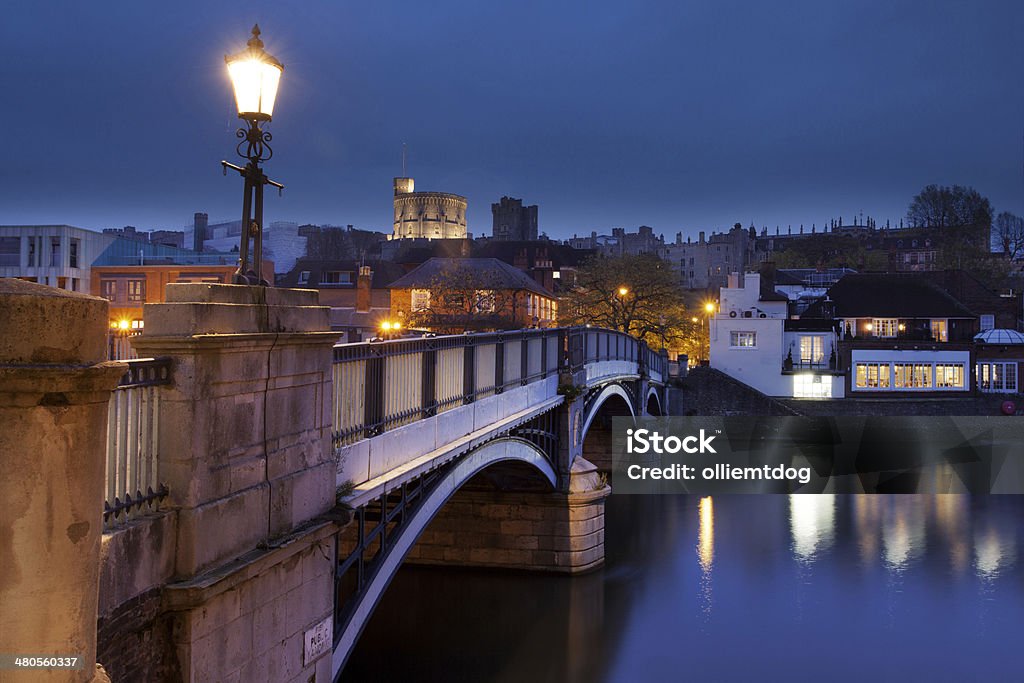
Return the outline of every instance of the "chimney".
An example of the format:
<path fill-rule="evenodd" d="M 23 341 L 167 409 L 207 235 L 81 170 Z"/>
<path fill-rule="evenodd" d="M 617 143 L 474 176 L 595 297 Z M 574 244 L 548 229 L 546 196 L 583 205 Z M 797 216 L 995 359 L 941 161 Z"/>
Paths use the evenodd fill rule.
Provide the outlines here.
<path fill-rule="evenodd" d="M 766 261 L 761 263 L 760 272 L 760 295 L 775 294 L 776 267 L 773 261 Z"/>
<path fill-rule="evenodd" d="M 705 241 L 705 232 L 700 230 L 699 235 L 699 243 L 704 245 Z"/>
<path fill-rule="evenodd" d="M 206 238 L 206 231 L 208 223 L 208 214 L 197 211 L 194 215 L 194 233 L 193 250 L 199 252 L 203 251 L 204 246 L 204 242 Z"/>
<path fill-rule="evenodd" d="M 359 268 L 357 280 L 356 295 L 356 302 L 355 306 L 357 312 L 367 312 L 370 310 L 371 302 L 372 271 L 370 267 L 364 265 Z"/>

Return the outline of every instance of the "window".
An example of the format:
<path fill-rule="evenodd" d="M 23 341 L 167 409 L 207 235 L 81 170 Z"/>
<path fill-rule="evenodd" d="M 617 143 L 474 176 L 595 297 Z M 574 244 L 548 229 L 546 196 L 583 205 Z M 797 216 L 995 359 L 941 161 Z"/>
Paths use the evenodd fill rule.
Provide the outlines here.
<path fill-rule="evenodd" d="M 824 363 L 824 336 L 801 336 L 799 340 L 800 352 L 800 363 L 802 366 L 815 365 L 820 365 Z"/>
<path fill-rule="evenodd" d="M 127 281 L 127 302 L 145 302 L 145 280 L 139 279 L 132 279 Z"/>
<path fill-rule="evenodd" d="M 348 285 L 352 284 L 352 271 L 323 271 L 320 280 L 320 285 Z"/>
<path fill-rule="evenodd" d="M 493 313 L 495 310 L 495 294 L 493 290 L 475 290 L 474 297 L 473 313 Z"/>
<path fill-rule="evenodd" d="M 101 296 L 111 301 L 117 301 L 117 281 L 112 279 L 108 279 L 106 280 L 101 280 L 100 286 L 101 290 Z"/>
<path fill-rule="evenodd" d="M 76 239 L 71 239 L 69 242 L 69 267 L 74 268 L 78 268 L 78 260 L 80 240 Z"/>
<path fill-rule="evenodd" d="M 308 284 L 310 275 L 310 271 L 300 271 L 298 280 L 298 284 Z"/>
<path fill-rule="evenodd" d="M 58 237 L 52 237 L 50 243 L 50 256 L 49 263 L 50 267 L 61 267 L 61 239 Z"/>
<path fill-rule="evenodd" d="M 943 363 L 935 364 L 935 384 L 936 388 L 964 388 L 964 368 L 963 364 Z"/>
<path fill-rule="evenodd" d="M 0 237 L 0 266 L 20 266 L 20 237 Z"/>
<path fill-rule="evenodd" d="M 931 332 L 932 338 L 936 341 L 944 342 L 948 341 L 948 321 L 944 319 L 940 320 L 934 318 L 931 322 Z"/>
<path fill-rule="evenodd" d="M 890 386 L 890 365 L 887 363 L 857 363 L 855 377 L 856 387 L 863 389 L 888 389 Z"/>
<path fill-rule="evenodd" d="M 872 329 L 875 336 L 880 337 L 896 337 L 898 328 L 898 320 L 893 318 L 879 319 L 872 319 Z"/>
<path fill-rule="evenodd" d="M 32 236 L 28 238 L 28 267 L 36 267 L 38 266 L 36 237 Z"/>
<path fill-rule="evenodd" d="M 423 312 L 428 310 L 430 306 L 430 291 L 425 289 L 413 289 L 411 292 L 411 310 L 414 312 Z"/>
<path fill-rule="evenodd" d="M 1017 391 L 1017 362 L 978 362 L 977 370 L 978 387 L 980 391 L 989 392 L 1008 392 L 1012 393 Z"/>
<path fill-rule="evenodd" d="M 928 389 L 932 387 L 932 364 L 927 364 L 896 363 L 894 366 L 894 389 Z"/>
<path fill-rule="evenodd" d="M 740 331 L 732 331 L 730 334 L 730 346 L 734 348 L 752 348 L 756 347 L 756 332 Z"/>
<path fill-rule="evenodd" d="M 980 330 L 983 331 L 993 329 L 995 328 L 995 322 L 993 314 L 982 314 L 980 317 Z"/>

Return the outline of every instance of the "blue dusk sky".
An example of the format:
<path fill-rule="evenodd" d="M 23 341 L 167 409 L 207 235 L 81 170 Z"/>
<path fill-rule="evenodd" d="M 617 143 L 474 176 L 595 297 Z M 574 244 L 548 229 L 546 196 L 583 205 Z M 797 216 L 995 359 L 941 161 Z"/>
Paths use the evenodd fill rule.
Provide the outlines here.
<path fill-rule="evenodd" d="M 401 173 L 402 143 L 408 144 L 408 168 L 418 188 L 467 195 L 471 233 L 490 233 L 490 203 L 507 194 L 539 205 L 540 228 L 554 238 L 645 224 L 670 237 L 742 224 L 798 226 L 861 214 L 899 221 L 913 195 L 928 183 L 971 185 L 990 198 L 995 208 L 1024 214 L 1024 4 L 1018 0 L 898 0 L 757 2 L 732 0 L 622 1 L 285 2 L 271 2 L 41 2 L 10 4 L 0 25 L 3 149 L 0 153 L 0 223 L 67 223 L 95 229 L 131 224 L 143 229 L 180 229 L 200 210 L 214 221 L 235 219 L 241 208 L 241 179 L 221 176 L 220 159 L 233 159 L 237 121 L 222 56 L 242 48 L 253 23 L 259 21 L 267 49 L 286 65 L 272 129 L 275 153 L 266 173 L 287 186 L 283 197 L 267 196 L 267 219 L 347 225 L 391 231 L 391 178 Z"/>

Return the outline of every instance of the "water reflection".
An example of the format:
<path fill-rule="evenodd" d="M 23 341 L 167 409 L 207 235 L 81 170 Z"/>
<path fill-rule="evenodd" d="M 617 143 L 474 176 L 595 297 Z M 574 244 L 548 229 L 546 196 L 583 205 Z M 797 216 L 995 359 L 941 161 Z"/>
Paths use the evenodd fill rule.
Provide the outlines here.
<path fill-rule="evenodd" d="M 833 495 L 677 497 L 612 495 L 606 506 L 606 569 L 578 578 L 406 568 L 399 573 L 359 642 L 344 681 L 456 681 L 584 683 L 679 680 L 682 676 L 710 680 L 763 680 L 772 672 L 791 680 L 858 680 L 867 665 L 882 680 L 1017 680 L 1024 669 L 1024 651 L 1017 643 L 1024 606 L 1024 572 L 1017 558 L 1024 538 L 1024 497 L 939 495 Z M 738 643 L 744 643 L 744 656 L 722 656 Z"/>
<path fill-rule="evenodd" d="M 835 494 L 791 494 L 789 498 L 789 518 L 793 553 L 799 561 L 808 564 L 812 563 L 818 554 L 832 546 L 834 540 L 835 524 Z"/>
<path fill-rule="evenodd" d="M 888 498 L 883 517 L 882 531 L 883 557 L 886 566 L 891 572 L 900 573 L 923 552 L 926 526 L 925 521 L 924 496 L 899 495 Z"/>
<path fill-rule="evenodd" d="M 697 552 L 701 572 L 699 592 L 701 606 L 701 610 L 706 619 L 710 619 L 712 608 L 712 568 L 714 560 L 714 509 L 712 497 L 708 496 L 700 499 L 698 508 L 699 520 Z"/>

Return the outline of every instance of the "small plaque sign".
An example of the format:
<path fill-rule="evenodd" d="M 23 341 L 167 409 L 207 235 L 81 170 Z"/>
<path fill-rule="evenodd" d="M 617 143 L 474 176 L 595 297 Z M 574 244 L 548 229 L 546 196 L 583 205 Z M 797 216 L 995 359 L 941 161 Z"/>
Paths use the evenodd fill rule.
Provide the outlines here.
<path fill-rule="evenodd" d="M 322 621 L 304 632 L 304 666 L 308 665 L 331 649 L 333 641 L 333 616 L 329 616 Z"/>

